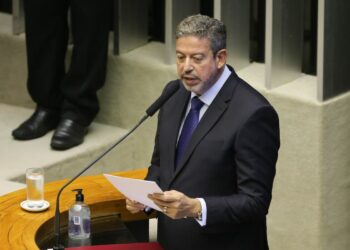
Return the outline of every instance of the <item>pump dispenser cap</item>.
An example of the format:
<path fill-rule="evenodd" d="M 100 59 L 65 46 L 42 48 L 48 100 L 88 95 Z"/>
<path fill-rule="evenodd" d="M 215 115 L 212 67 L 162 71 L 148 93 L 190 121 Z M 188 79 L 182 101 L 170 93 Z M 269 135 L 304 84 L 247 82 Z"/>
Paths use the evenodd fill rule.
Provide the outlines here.
<path fill-rule="evenodd" d="M 71 191 L 76 192 L 77 192 L 76 197 L 76 201 L 84 202 L 82 201 L 84 201 L 84 197 L 83 192 L 82 194 L 83 189 L 75 189 Z"/>

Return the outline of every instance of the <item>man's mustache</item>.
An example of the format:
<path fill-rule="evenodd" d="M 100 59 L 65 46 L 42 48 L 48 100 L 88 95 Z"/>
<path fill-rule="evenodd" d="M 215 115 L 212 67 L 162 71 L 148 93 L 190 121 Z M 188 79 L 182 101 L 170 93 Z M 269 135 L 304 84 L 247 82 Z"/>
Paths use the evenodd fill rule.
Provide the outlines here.
<path fill-rule="evenodd" d="M 197 79 L 198 77 L 194 75 L 188 74 L 181 74 L 181 78 L 186 78 Z"/>

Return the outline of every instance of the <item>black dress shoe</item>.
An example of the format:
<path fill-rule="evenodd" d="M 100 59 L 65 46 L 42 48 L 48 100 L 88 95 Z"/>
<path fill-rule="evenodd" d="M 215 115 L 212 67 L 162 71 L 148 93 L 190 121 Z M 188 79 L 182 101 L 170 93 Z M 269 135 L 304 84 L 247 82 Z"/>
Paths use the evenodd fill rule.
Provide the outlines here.
<path fill-rule="evenodd" d="M 50 110 L 38 107 L 29 119 L 22 123 L 19 127 L 12 131 L 12 135 L 15 139 L 20 140 L 28 140 L 38 138 L 44 136 L 48 132 L 56 127 L 59 121 L 59 115 L 56 113 Z"/>
<path fill-rule="evenodd" d="M 51 140 L 51 148 L 57 150 L 65 150 L 71 148 L 80 144 L 84 141 L 84 136 L 86 135 L 87 131 L 87 127 L 85 127 L 70 119 L 62 119 L 57 127 L 57 128 Z"/>

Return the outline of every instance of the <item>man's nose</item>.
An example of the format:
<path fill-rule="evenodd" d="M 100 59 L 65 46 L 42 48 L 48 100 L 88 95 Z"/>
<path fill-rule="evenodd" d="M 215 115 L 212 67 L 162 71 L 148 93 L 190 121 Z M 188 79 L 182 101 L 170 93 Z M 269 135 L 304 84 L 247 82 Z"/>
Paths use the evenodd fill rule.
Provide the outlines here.
<path fill-rule="evenodd" d="M 193 68 L 190 58 L 186 58 L 185 62 L 184 63 L 184 72 L 186 73 L 190 73 L 193 69 Z"/>

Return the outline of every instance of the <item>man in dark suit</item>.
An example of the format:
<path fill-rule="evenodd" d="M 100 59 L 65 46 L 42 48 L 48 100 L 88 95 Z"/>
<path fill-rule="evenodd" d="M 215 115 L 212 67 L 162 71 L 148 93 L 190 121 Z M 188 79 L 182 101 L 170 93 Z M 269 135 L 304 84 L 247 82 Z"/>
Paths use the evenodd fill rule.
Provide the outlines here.
<path fill-rule="evenodd" d="M 93 0 L 24 0 L 27 57 L 28 67 L 28 78 L 27 83 L 29 94 L 37 106 L 33 114 L 11 133 L 16 140 L 29 140 L 41 137 L 51 130 L 56 129 L 51 141 L 51 148 L 58 150 L 66 150 L 82 143 L 89 126 L 99 111 L 99 104 L 97 96 L 97 92 L 104 84 L 106 73 L 109 31 L 112 15 L 112 0 L 99 1 Z M 65 60 L 69 36 L 68 23 L 69 13 L 73 46 L 71 61 L 66 73 Z"/>
<path fill-rule="evenodd" d="M 165 249 L 216 249 L 261 250 L 268 249 L 266 222 L 266 217 L 270 203 L 279 145 L 279 123 L 277 113 L 265 98 L 244 81 L 238 77 L 232 68 L 226 64 L 226 30 L 223 23 L 207 16 L 195 15 L 184 19 L 178 26 L 176 36 L 176 45 L 177 67 L 180 79 L 169 83 L 166 88 L 174 84 L 181 84 L 180 89 L 164 104 L 159 113 L 154 152 L 146 179 L 156 181 L 164 192 L 160 194 L 150 194 L 149 197 L 164 211 L 158 215 L 158 240 Z M 144 209 L 142 204 L 127 199 L 127 209 L 134 214 Z M 197 119 L 197 123 L 192 121 Z"/>

